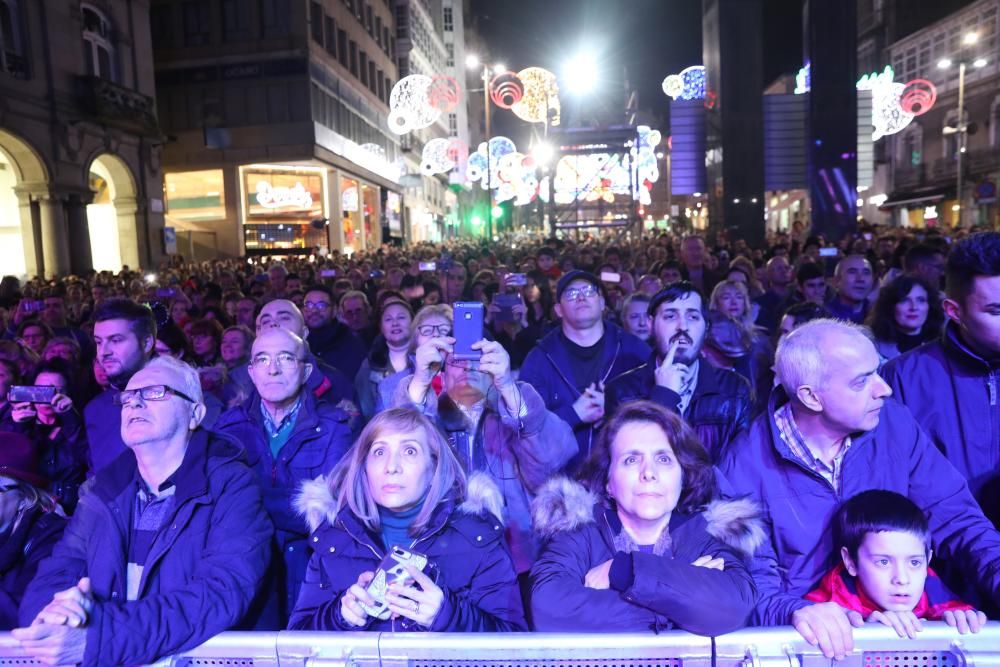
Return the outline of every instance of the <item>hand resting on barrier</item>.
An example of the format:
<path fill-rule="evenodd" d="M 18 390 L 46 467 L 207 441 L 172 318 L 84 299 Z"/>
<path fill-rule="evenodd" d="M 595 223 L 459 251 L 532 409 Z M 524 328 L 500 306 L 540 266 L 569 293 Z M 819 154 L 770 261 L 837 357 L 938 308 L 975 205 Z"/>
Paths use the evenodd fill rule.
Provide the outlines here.
<path fill-rule="evenodd" d="M 810 644 L 819 648 L 827 658 L 842 659 L 853 650 L 852 627 L 863 627 L 864 621 L 860 613 L 845 608 L 834 602 L 824 602 L 803 607 L 792 613 L 792 624 L 802 637 Z"/>

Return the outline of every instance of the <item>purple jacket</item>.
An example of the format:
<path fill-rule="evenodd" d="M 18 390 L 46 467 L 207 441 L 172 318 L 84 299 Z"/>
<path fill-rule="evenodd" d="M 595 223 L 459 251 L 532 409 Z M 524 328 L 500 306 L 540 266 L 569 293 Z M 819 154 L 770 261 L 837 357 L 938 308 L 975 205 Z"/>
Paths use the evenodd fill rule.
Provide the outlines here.
<path fill-rule="evenodd" d="M 474 497 L 459 505 L 449 496 L 438 505 L 427 528 L 412 542 L 411 549 L 429 557 L 426 572 L 444 592 L 444 602 L 432 628 L 424 628 L 406 619 L 381 621 L 370 617 L 368 626 L 360 628 L 347 624 L 340 614 L 341 597 L 363 572 L 376 570 L 385 552 L 380 536 L 369 532 L 348 507 L 337 511 L 327 480 L 321 478 L 304 484 L 297 506 L 306 516 L 313 531 L 311 540 L 314 550 L 298 601 L 289 624 L 290 630 L 329 631 L 369 630 L 381 631 L 488 632 L 521 631 L 525 628 L 520 592 L 509 551 L 505 543 L 501 524 L 483 508 L 499 503 L 495 487 L 470 480 L 470 488 L 485 489 L 493 498 Z"/>
<path fill-rule="evenodd" d="M 907 496 L 928 515 L 935 555 L 953 563 L 959 571 L 978 578 L 979 588 L 995 601 L 1000 601 L 1000 535 L 986 519 L 971 494 L 965 480 L 941 454 L 903 406 L 890 399 L 885 402 L 876 429 L 853 435 L 853 444 L 843 458 L 841 494 L 837 494 L 827 480 L 804 465 L 780 439 L 773 417 L 774 410 L 788 400 L 780 387 L 773 391 L 767 411 L 754 421 L 748 433 L 734 442 L 720 466 L 734 493 L 754 499 L 762 506 L 768 538 L 757 557 L 753 572 L 761 597 L 753 619 L 761 625 L 789 625 L 793 611 L 810 604 L 801 598 L 816 586 L 837 559 L 829 524 L 841 501 L 869 489 L 886 489 Z"/>
<path fill-rule="evenodd" d="M 49 558 L 42 562 L 20 605 L 20 625 L 27 626 L 56 593 L 77 584 L 81 577 L 90 577 L 95 602 L 88 624 L 84 666 L 144 664 L 192 648 L 239 623 L 249 608 L 268 565 L 273 528 L 263 508 L 260 488 L 250 469 L 242 461 L 243 453 L 236 443 L 200 429 L 192 436 L 182 463 L 175 474 L 175 509 L 153 540 L 139 587 L 138 600 L 127 601 L 127 542 L 138 477 L 136 461 L 130 450 L 95 475 L 85 486 L 76 512 Z"/>
<path fill-rule="evenodd" d="M 896 398 L 907 406 L 914 417 L 945 456 L 968 481 L 973 494 L 996 524 L 1000 514 L 1000 400 L 1000 364 L 991 364 L 974 353 L 960 340 L 955 323 L 949 322 L 941 339 L 926 344 L 888 362 L 883 368 L 883 376 L 893 389 Z"/>

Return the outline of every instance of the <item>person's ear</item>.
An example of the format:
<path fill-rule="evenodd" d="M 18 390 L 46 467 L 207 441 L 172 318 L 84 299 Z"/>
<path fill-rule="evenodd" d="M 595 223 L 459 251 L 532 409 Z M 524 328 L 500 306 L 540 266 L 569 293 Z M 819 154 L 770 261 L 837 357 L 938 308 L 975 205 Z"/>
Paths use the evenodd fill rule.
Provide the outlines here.
<path fill-rule="evenodd" d="M 856 564 L 851 557 L 846 546 L 841 548 L 840 553 L 844 566 L 847 571 L 852 577 L 856 577 L 858 572 Z"/>
<path fill-rule="evenodd" d="M 557 316 L 561 319 L 563 319 L 563 315 L 562 308 L 561 304 L 557 302 L 557 303 L 554 304 L 554 309 Z"/>
<path fill-rule="evenodd" d="M 303 380 L 307 379 L 312 374 L 314 367 L 311 363 L 304 364 L 304 369 Z"/>
<path fill-rule="evenodd" d="M 963 310 L 961 305 L 953 299 L 949 298 L 942 299 L 942 307 L 947 317 L 961 326 L 962 322 Z"/>
<path fill-rule="evenodd" d="M 146 357 L 151 356 L 153 351 L 155 347 L 155 337 L 151 336 L 146 336 L 142 342 L 142 348 Z"/>
<path fill-rule="evenodd" d="M 189 427 L 190 430 L 194 430 L 200 425 L 206 414 L 207 409 L 204 403 L 196 403 L 193 407 L 190 420 Z"/>
<path fill-rule="evenodd" d="M 803 405 L 810 410 L 816 412 L 823 412 L 823 403 L 815 388 L 809 385 L 802 385 L 796 391 L 796 396 Z"/>

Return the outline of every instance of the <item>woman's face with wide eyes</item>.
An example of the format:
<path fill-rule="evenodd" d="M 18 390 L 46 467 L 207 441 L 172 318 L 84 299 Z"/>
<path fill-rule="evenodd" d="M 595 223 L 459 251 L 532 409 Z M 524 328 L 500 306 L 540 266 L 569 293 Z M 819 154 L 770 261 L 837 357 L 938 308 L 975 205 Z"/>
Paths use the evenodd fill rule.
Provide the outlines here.
<path fill-rule="evenodd" d="M 400 433 L 385 432 L 377 436 L 366 457 L 365 466 L 369 494 L 380 507 L 395 511 L 401 511 L 413 508 L 421 501 L 430 485 L 433 472 L 433 461 L 426 440 L 426 436 L 422 430 Z"/>
<path fill-rule="evenodd" d="M 643 524 L 653 524 L 669 518 L 679 501 L 683 484 L 683 470 L 665 433 L 659 425 L 652 422 L 630 422 L 621 427 L 611 443 L 611 461 L 608 475 L 607 492 L 614 499 L 619 517 L 627 527 Z"/>

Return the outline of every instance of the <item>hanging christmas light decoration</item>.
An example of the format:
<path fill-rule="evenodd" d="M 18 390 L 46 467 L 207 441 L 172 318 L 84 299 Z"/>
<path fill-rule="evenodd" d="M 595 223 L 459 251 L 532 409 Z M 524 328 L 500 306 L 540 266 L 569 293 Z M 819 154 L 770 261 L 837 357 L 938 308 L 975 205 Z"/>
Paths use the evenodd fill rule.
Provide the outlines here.
<path fill-rule="evenodd" d="M 518 72 L 516 78 L 522 82 L 522 97 L 510 106 L 510 110 L 521 119 L 533 123 L 542 123 L 548 121 L 550 125 L 558 125 L 560 109 L 559 94 L 557 79 L 553 73 L 540 67 L 529 67 Z"/>
<path fill-rule="evenodd" d="M 449 140 L 445 138 L 435 138 L 426 142 L 422 151 L 421 172 L 425 175 L 431 175 L 448 172 L 455 167 L 455 161 L 448 156 Z"/>
<path fill-rule="evenodd" d="M 496 76 L 489 82 L 489 89 L 491 99 L 496 106 L 505 109 L 509 109 L 515 104 L 521 100 L 524 94 L 524 84 L 515 73 L 507 71 Z"/>
<path fill-rule="evenodd" d="M 678 74 L 666 76 L 661 85 L 665 94 L 675 99 L 687 100 L 704 99 L 705 95 L 706 78 L 704 66 L 696 65 L 684 69 Z"/>
<path fill-rule="evenodd" d="M 432 78 L 424 75 L 409 75 L 399 80 L 393 88 L 390 94 L 390 110 L 388 121 L 390 130 L 397 134 L 404 134 L 410 131 L 427 127 L 437 121 L 441 115 L 441 111 L 430 103 L 429 92 L 434 82 Z"/>
<path fill-rule="evenodd" d="M 899 104 L 904 111 L 915 116 L 921 115 L 929 111 L 935 102 L 937 97 L 937 93 L 936 88 L 933 83 L 925 79 L 915 79 L 906 84 L 901 94 Z"/>
<path fill-rule="evenodd" d="M 445 75 L 435 75 L 432 80 L 428 90 L 428 101 L 430 105 L 442 113 L 449 113 L 455 110 L 459 103 L 461 93 L 461 89 L 457 81 L 454 77 Z"/>

